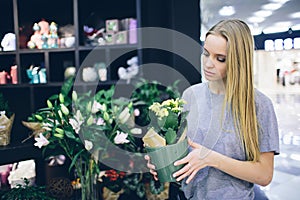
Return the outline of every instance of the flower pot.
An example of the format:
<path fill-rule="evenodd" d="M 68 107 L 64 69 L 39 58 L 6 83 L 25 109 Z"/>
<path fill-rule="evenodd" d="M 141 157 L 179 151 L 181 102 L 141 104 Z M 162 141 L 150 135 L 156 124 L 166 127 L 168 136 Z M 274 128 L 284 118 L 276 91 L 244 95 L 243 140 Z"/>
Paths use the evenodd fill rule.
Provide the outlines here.
<path fill-rule="evenodd" d="M 183 166 L 184 165 L 174 166 L 174 162 L 184 157 L 188 154 L 188 145 L 187 138 L 175 144 L 169 145 L 162 147 L 154 147 L 156 148 L 149 147 L 145 147 L 151 160 L 151 163 L 155 165 L 158 176 L 159 181 L 162 182 L 176 182 L 176 179 L 172 176 L 174 172 L 175 172 L 182 168 Z"/>
<path fill-rule="evenodd" d="M 15 114 L 14 114 L 9 118 L 8 118 L 4 115 L 0 115 L 0 146 L 5 146 L 9 144 L 10 143 L 10 139 L 11 131 L 15 116 Z"/>

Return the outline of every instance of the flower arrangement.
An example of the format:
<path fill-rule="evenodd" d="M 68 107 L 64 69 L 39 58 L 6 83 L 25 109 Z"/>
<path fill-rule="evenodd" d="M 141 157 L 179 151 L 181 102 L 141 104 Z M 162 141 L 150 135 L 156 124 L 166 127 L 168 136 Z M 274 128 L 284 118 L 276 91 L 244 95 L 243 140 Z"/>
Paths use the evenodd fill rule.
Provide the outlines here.
<path fill-rule="evenodd" d="M 186 102 L 182 99 L 177 98 L 175 99 L 170 99 L 166 100 L 161 103 L 155 102 L 149 107 L 151 120 L 150 128 L 146 134 L 143 138 L 144 145 L 151 159 L 151 161 L 156 167 L 158 178 L 160 182 L 176 182 L 175 178 L 171 175 L 178 170 L 183 166 L 173 166 L 175 161 L 182 158 L 187 155 L 188 151 L 188 145 L 186 137 L 187 126 L 187 122 L 186 118 L 189 111 L 184 111 L 183 107 Z"/>
<path fill-rule="evenodd" d="M 149 107 L 150 113 L 150 117 L 152 118 L 150 127 L 151 127 L 147 133 L 143 138 L 145 146 L 152 147 L 166 146 L 167 145 L 174 144 L 184 139 L 187 128 L 187 123 L 186 118 L 189 111 L 183 111 L 183 105 L 186 104 L 186 101 L 182 99 L 177 98 L 175 99 L 170 99 L 166 100 L 161 103 L 155 102 Z"/>
<path fill-rule="evenodd" d="M 133 116 L 133 106 L 130 100 L 122 98 L 117 99 L 113 99 L 114 89 L 113 85 L 110 89 L 98 91 L 94 96 L 89 92 L 78 94 L 76 91 L 70 92 L 73 85 L 73 78 L 69 78 L 63 85 L 60 93 L 52 96 L 47 101 L 47 108 L 40 109 L 29 117 L 28 122 L 40 123 L 40 131 L 34 131 L 39 134 L 35 137 L 35 146 L 43 149 L 43 152 L 46 157 L 63 154 L 67 156 L 71 161 L 69 170 L 74 169 L 80 180 L 80 184 L 82 193 L 82 199 L 89 199 L 91 195 L 91 187 L 96 181 L 96 179 L 101 179 L 100 175 L 108 176 L 106 173 L 100 173 L 103 169 L 98 161 L 102 161 L 106 159 L 112 159 L 107 145 L 111 143 L 129 151 L 135 151 L 136 148 L 134 134 L 141 134 L 141 130 L 134 127 Z"/>
<path fill-rule="evenodd" d="M 111 163 L 115 162 L 119 166 L 119 161 L 109 147 L 112 144 L 129 152 L 144 152 L 141 138 L 133 136 L 143 134 L 144 130 L 135 123 L 138 117 L 140 121 L 144 121 L 150 122 L 148 115 L 148 107 L 156 100 L 177 96 L 176 90 L 171 86 L 164 90 L 158 89 L 158 83 L 152 84 L 145 82 L 138 86 L 130 99 L 120 98 L 114 99 L 114 85 L 108 89 L 99 90 L 93 96 L 91 92 L 78 93 L 71 90 L 73 86 L 73 78 L 66 80 L 61 89 L 60 93 L 52 96 L 47 100 L 47 107 L 39 109 L 28 118 L 27 126 L 30 123 L 35 126 L 30 128 L 34 131 L 36 141 L 34 145 L 42 149 L 45 156 L 48 157 L 64 154 L 72 161 L 69 167 L 70 173 L 73 168 L 77 176 L 73 182 L 74 188 L 81 188 L 82 193 L 86 195 L 86 200 L 92 192 L 91 186 L 97 181 L 100 187 L 105 187 L 114 192 L 134 193 L 136 197 L 142 199 L 146 196 L 145 183 L 150 183 L 150 190 L 158 194 L 163 188 L 158 189 L 154 181 L 149 174 L 125 172 L 104 165 L 108 159 Z M 139 164 L 128 158 L 128 165 L 129 167 Z M 144 114 L 144 107 L 147 107 L 147 115 Z M 149 94 L 155 98 L 148 98 Z"/>

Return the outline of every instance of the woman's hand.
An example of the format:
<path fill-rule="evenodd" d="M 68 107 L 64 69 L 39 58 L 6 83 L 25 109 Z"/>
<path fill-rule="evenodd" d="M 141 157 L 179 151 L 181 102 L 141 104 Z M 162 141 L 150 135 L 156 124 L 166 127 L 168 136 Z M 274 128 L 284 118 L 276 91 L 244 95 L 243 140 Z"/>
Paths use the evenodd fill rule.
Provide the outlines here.
<path fill-rule="evenodd" d="M 176 181 L 179 181 L 183 179 L 188 176 L 189 176 L 186 182 L 188 184 L 194 177 L 198 171 L 204 168 L 209 165 L 208 164 L 209 155 L 212 151 L 204 147 L 197 143 L 193 142 L 189 139 L 188 142 L 192 150 L 187 156 L 182 159 L 175 162 L 174 164 L 175 166 L 183 164 L 185 164 L 185 166 L 184 167 L 173 174 L 173 177 L 177 177 Z"/>
<path fill-rule="evenodd" d="M 151 164 L 150 159 L 151 158 L 147 155 L 146 154 L 144 158 L 147 160 L 147 166 L 150 170 L 150 172 L 153 176 L 155 181 L 157 181 L 158 180 L 157 173 L 155 170 L 155 165 Z"/>

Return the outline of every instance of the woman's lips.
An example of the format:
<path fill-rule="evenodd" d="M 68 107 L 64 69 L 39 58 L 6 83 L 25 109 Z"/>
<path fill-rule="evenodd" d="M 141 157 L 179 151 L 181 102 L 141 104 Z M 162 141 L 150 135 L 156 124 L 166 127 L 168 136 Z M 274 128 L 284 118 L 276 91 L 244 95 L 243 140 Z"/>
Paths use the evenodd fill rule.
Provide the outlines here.
<path fill-rule="evenodd" d="M 215 73 L 205 70 L 204 71 L 205 75 L 209 76 L 213 76 Z"/>

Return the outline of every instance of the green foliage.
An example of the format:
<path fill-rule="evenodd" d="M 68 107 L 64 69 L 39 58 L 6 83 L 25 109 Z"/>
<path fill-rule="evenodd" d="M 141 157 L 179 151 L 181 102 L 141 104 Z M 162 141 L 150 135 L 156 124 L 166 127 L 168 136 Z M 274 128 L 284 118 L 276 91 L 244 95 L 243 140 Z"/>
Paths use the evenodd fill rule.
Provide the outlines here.
<path fill-rule="evenodd" d="M 24 179 L 24 183 L 26 184 L 22 185 L 18 184 L 16 188 L 12 188 L 1 197 L 1 200 L 56 200 L 48 195 L 44 186 L 29 186 L 29 180 L 25 178 Z"/>
<path fill-rule="evenodd" d="M 149 81 L 144 79 L 140 79 L 140 81 L 136 83 L 134 92 L 133 93 L 131 98 L 134 104 L 134 107 L 139 109 L 140 110 L 140 114 L 141 115 L 136 118 L 136 123 L 141 126 L 145 126 L 149 124 L 151 120 L 149 116 L 149 106 L 150 106 L 155 102 L 161 102 L 167 99 L 173 99 L 178 98 L 180 97 L 180 93 L 178 87 L 179 80 L 174 82 L 172 85 L 164 86 L 160 83 L 156 81 L 152 81 L 152 82 Z"/>
<path fill-rule="evenodd" d="M 12 114 L 12 113 L 9 107 L 8 101 L 5 99 L 3 94 L 1 92 L 0 95 L 0 111 L 4 111 L 6 112 L 6 116 L 9 118 Z"/>
<path fill-rule="evenodd" d="M 166 142 L 166 144 L 173 144 L 177 142 L 183 133 L 187 125 L 186 119 L 188 111 L 184 111 L 183 109 L 183 105 L 186 104 L 185 100 L 177 98 L 175 99 L 170 99 L 166 100 L 161 103 L 155 102 L 149 107 L 150 113 L 150 115 L 152 119 L 151 124 L 150 126 L 153 127 L 156 132 L 165 138 Z"/>
<path fill-rule="evenodd" d="M 135 89 L 132 95 L 132 99 L 140 103 L 148 106 L 148 107 L 154 103 L 155 102 L 161 102 L 167 99 L 180 97 L 180 93 L 178 89 L 178 86 L 179 80 L 174 82 L 173 84 L 168 86 L 164 86 L 160 83 L 156 81 L 149 82 L 149 81 L 144 79 L 140 79 L 140 81 L 136 83 L 135 88 Z"/>

